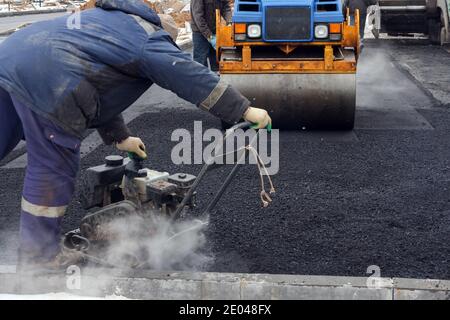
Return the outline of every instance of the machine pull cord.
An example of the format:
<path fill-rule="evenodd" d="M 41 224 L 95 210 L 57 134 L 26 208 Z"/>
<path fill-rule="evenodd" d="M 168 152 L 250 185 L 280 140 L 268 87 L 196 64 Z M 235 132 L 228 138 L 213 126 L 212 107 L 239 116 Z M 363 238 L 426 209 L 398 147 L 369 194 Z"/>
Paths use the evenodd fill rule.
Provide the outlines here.
<path fill-rule="evenodd" d="M 266 167 L 257 151 L 251 145 L 247 145 L 245 148 L 252 153 L 256 160 L 260 177 L 261 187 L 260 197 L 264 208 L 268 206 L 272 201 L 271 195 L 275 194 L 275 189 L 272 180 L 269 175 Z M 264 175 L 262 172 L 263 169 L 266 177 L 267 177 L 270 187 L 269 193 L 265 190 L 265 186 Z"/>

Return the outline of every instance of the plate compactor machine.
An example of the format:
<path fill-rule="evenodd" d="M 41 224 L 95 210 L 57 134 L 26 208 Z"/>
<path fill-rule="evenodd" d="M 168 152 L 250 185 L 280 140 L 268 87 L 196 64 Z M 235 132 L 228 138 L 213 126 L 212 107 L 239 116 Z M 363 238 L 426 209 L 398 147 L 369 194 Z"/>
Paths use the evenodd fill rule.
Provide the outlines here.
<path fill-rule="evenodd" d="M 297 129 L 352 129 L 354 125 L 356 94 L 356 78 L 357 62 L 360 48 L 359 31 L 359 11 L 355 10 L 354 14 L 344 7 L 341 0 L 235 0 L 232 24 L 226 24 L 221 20 L 219 11 L 216 12 L 216 48 L 221 78 L 235 87 L 251 101 L 252 105 L 267 109 L 276 128 Z"/>
<path fill-rule="evenodd" d="M 207 160 L 197 176 L 185 173 L 171 174 L 145 168 L 143 160 L 131 153 L 127 159 L 120 156 L 107 156 L 104 164 L 88 168 L 84 174 L 81 201 L 84 208 L 93 210 L 81 220 L 80 227 L 65 234 L 63 241 L 63 249 L 71 260 L 83 261 L 87 264 L 120 269 L 152 269 L 152 250 L 164 251 L 164 246 L 170 247 L 170 241 L 183 241 L 182 237 L 199 230 L 208 223 L 208 216 L 213 210 L 241 167 L 252 155 L 259 170 L 261 189 L 260 196 L 263 207 L 268 207 L 275 192 L 271 179 L 255 147 L 259 136 L 259 130 L 250 136 L 248 144 L 238 146 L 232 151 L 235 161 L 231 166 L 231 170 L 201 213 L 194 216 L 192 210 L 196 205 L 196 192 L 199 185 L 208 172 L 222 166 L 224 162 L 216 160 L 230 154 L 223 152 L 225 140 L 231 139 L 235 142 L 236 135 L 253 125 L 247 122 L 242 122 L 227 130 L 221 145 L 217 147 L 213 157 Z M 267 184 L 271 187 L 267 192 L 265 188 Z M 155 243 L 149 246 L 153 238 Z"/>

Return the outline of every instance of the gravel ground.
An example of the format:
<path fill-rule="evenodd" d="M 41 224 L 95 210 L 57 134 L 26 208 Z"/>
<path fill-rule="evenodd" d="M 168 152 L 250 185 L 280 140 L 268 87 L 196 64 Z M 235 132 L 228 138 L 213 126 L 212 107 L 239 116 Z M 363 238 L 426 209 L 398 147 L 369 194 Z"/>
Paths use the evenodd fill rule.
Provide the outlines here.
<path fill-rule="evenodd" d="M 425 87 L 430 93 L 433 98 L 439 103 L 448 107 L 450 106 L 450 74 L 449 70 L 450 62 L 450 54 L 439 46 L 433 46 L 429 44 L 427 40 L 419 41 L 404 40 L 400 41 L 389 40 L 384 43 L 390 46 L 395 50 L 391 50 L 391 57 L 400 64 L 402 68 L 413 76 L 421 86 Z"/>
<path fill-rule="evenodd" d="M 448 243 L 450 232 L 450 165 L 449 155 L 450 113 L 447 108 L 430 105 L 426 94 L 416 87 L 406 93 L 390 90 L 393 82 L 412 87 L 414 83 L 398 71 L 390 81 L 372 83 L 363 81 L 358 90 L 375 86 L 381 91 L 384 85 L 388 94 L 382 98 L 383 110 L 367 118 L 372 107 L 365 99 L 359 99 L 356 130 L 352 134 L 293 132 L 280 132 L 280 171 L 274 178 L 277 194 L 272 205 L 265 209 L 260 207 L 257 168 L 246 167 L 233 182 L 214 214 L 210 218 L 210 226 L 207 232 L 208 245 L 215 258 L 211 271 L 303 274 L 351 276 L 364 276 L 369 265 L 380 266 L 382 276 L 450 279 L 450 250 Z M 198 173 L 200 165 L 175 166 L 170 159 L 170 149 L 176 144 L 170 141 L 170 134 L 175 129 L 183 127 L 192 130 L 194 120 L 203 120 L 203 128 L 219 126 L 219 120 L 197 109 L 171 108 L 172 100 L 167 100 L 167 108 L 144 114 L 131 123 L 131 130 L 146 141 L 150 159 L 147 166 L 161 171 Z M 17 230 L 20 193 L 23 175 L 23 169 L 0 170 L 3 182 L 0 186 L 0 234 L 7 235 Z M 383 117 L 388 117 L 391 109 L 403 111 L 408 100 L 420 124 L 416 127 L 404 127 L 399 119 L 396 126 L 383 127 Z M 223 179 L 225 172 L 221 169 L 204 181 L 199 192 L 199 206 L 205 205 L 208 196 L 212 194 Z M 104 156 L 115 152 L 112 147 L 102 146 L 82 160 L 82 169 L 101 163 Z M 75 198 L 64 221 L 66 231 L 76 227 L 84 214 Z M 422 108 L 418 105 L 421 100 L 428 104 Z M 372 99 L 373 106 L 377 101 Z"/>

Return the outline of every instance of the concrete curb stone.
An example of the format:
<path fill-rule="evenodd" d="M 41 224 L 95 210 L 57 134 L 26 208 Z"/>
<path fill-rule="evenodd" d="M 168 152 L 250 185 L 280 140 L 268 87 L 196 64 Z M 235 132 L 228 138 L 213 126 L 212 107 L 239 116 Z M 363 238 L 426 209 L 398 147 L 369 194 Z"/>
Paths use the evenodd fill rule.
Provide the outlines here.
<path fill-rule="evenodd" d="M 79 290 L 67 289 L 71 275 L 65 275 L 57 274 L 44 276 L 22 275 L 10 272 L 0 273 L 0 293 L 35 294 L 46 292 L 68 292 L 79 295 L 104 296 L 115 294 L 134 299 L 185 299 L 208 300 L 221 299 L 228 300 L 267 299 L 274 300 L 297 299 L 329 299 L 338 300 L 343 299 L 384 300 L 425 299 L 450 299 L 450 280 L 444 280 L 385 278 L 379 278 L 381 286 L 374 288 L 367 287 L 367 277 L 351 277 L 288 275 L 254 274 L 213 273 L 205 272 L 164 272 L 148 271 L 134 272 L 131 276 L 125 272 L 119 270 L 99 269 L 87 269 L 82 271 L 81 280 L 81 286 Z"/>
<path fill-rule="evenodd" d="M 5 17 L 20 16 L 34 14 L 56 13 L 65 12 L 71 10 L 63 9 L 49 9 L 47 10 L 32 10 L 13 12 L 1 12 L 0 14 L 0 18 Z"/>

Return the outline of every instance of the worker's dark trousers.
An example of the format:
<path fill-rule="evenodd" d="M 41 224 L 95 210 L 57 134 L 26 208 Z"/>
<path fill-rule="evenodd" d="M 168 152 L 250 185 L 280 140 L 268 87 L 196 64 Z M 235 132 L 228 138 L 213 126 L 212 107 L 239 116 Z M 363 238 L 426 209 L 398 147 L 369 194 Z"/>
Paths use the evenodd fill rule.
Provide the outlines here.
<path fill-rule="evenodd" d="M 216 57 L 216 52 L 207 39 L 199 32 L 192 32 L 193 42 L 193 60 L 207 67 L 208 67 L 207 59 L 209 60 L 210 66 L 212 71 L 218 71 L 219 68 Z"/>
<path fill-rule="evenodd" d="M 41 262 L 54 258 L 59 251 L 61 224 L 62 217 L 73 195 L 75 180 L 79 165 L 79 155 L 80 139 L 66 133 L 52 122 L 37 114 L 0 88 L 0 160 L 4 158 L 18 143 L 21 139 L 25 137 L 28 160 L 22 196 L 20 226 L 20 256 L 26 260 Z"/>
<path fill-rule="evenodd" d="M 364 37 L 364 32 L 367 13 L 367 9 L 369 5 L 376 4 L 376 1 L 370 0 L 349 0 L 349 6 L 351 14 L 354 14 L 355 9 L 359 9 L 360 15 L 360 38 L 363 39 Z"/>

